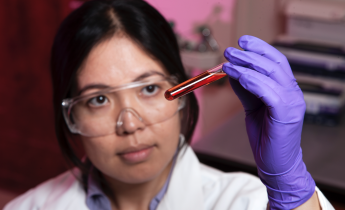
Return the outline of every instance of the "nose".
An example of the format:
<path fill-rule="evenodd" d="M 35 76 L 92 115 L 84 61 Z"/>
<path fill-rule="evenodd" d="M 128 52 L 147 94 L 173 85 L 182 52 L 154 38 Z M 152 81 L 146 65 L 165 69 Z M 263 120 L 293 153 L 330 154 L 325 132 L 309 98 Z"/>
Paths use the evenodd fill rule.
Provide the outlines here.
<path fill-rule="evenodd" d="M 116 131 L 118 135 L 125 135 L 132 134 L 138 130 L 143 130 L 145 127 L 145 125 L 142 118 L 134 109 L 130 108 L 125 108 L 120 112 L 116 126 Z"/>

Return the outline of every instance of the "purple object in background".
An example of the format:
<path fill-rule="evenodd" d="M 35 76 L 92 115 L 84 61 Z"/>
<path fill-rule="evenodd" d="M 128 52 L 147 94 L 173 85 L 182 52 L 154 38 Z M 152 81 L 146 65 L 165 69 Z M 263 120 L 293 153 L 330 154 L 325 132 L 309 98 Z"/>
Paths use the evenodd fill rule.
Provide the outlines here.
<path fill-rule="evenodd" d="M 315 183 L 311 176 L 308 172 L 302 158 L 302 151 L 300 145 L 302 128 L 305 109 L 305 105 L 303 94 L 294 77 L 286 57 L 273 47 L 256 37 L 245 35 L 240 38 L 238 42 L 243 51 L 233 48 L 227 48 L 223 54 L 230 63 L 223 64 L 223 70 L 229 75 L 230 84 L 241 101 L 246 113 L 246 124 L 247 132 L 252 150 L 258 169 L 258 173 L 261 180 L 266 185 L 271 209 L 292 209 L 299 206 L 308 200 L 313 194 L 315 190 Z"/>

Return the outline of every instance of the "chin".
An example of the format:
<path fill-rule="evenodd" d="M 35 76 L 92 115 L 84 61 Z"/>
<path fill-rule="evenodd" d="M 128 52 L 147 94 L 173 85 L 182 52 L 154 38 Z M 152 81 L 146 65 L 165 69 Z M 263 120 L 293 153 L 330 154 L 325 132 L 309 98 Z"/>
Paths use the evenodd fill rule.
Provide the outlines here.
<path fill-rule="evenodd" d="M 124 169 L 125 173 L 124 173 L 120 176 L 112 177 L 124 183 L 131 184 L 139 184 L 151 181 L 158 177 L 166 167 L 153 167 L 153 165 L 149 163 L 146 163 L 148 164 L 144 164 L 148 167 L 143 166 L 139 166 L 139 165 L 131 167 L 131 169 Z"/>

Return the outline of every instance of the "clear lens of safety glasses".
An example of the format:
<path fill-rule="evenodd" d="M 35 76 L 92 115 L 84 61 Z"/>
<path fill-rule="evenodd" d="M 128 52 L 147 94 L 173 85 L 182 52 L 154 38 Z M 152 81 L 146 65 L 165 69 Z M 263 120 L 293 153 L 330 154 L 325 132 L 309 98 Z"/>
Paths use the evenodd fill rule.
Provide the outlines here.
<path fill-rule="evenodd" d="M 164 96 L 165 91 L 177 84 L 177 80 L 173 77 L 166 77 L 155 75 L 140 81 L 110 88 L 89 90 L 83 95 L 68 99 L 64 99 L 62 103 L 64 117 L 69 129 L 72 133 L 80 134 L 84 136 L 93 137 L 108 135 L 114 133 L 119 127 L 123 125 L 125 119 L 132 119 L 134 118 L 147 126 L 165 121 L 174 116 L 180 110 L 184 107 L 185 102 L 183 96 L 180 100 L 172 101 L 166 100 Z M 125 117 L 125 115 L 130 115 L 130 117 Z"/>

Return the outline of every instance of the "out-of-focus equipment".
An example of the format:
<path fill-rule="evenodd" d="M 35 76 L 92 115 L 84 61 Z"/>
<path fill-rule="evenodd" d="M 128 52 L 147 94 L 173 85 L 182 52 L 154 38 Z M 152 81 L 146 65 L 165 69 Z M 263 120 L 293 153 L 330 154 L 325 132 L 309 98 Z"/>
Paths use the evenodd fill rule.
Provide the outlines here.
<path fill-rule="evenodd" d="M 345 102 L 345 7 L 345 3 L 341 2 L 327 1 L 299 1 L 293 0 L 286 5 L 285 12 L 287 19 L 287 23 L 286 34 L 279 36 L 273 45 L 275 47 L 286 56 L 297 80 L 301 87 L 307 105 L 306 110 L 305 121 L 308 122 L 333 126 L 338 124 L 343 113 Z"/>
<path fill-rule="evenodd" d="M 219 64 L 221 60 L 222 53 L 219 52 L 219 47 L 217 42 L 213 36 L 210 28 L 206 25 L 202 25 L 197 27 L 195 31 L 196 31 L 198 39 L 194 40 L 189 40 L 184 38 L 175 32 L 180 49 L 182 62 L 186 69 L 188 74 L 190 75 L 190 70 L 193 69 L 205 70 L 210 69 L 215 66 Z M 172 20 L 170 23 L 173 29 L 175 25 Z"/>
<path fill-rule="evenodd" d="M 213 51 L 215 52 L 219 50 L 219 47 L 217 42 L 213 37 L 211 33 L 211 30 L 206 26 L 200 26 L 198 29 L 198 31 L 201 37 L 201 41 L 200 42 L 197 46 L 196 51 L 200 52 Z"/>

